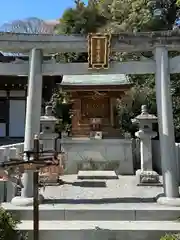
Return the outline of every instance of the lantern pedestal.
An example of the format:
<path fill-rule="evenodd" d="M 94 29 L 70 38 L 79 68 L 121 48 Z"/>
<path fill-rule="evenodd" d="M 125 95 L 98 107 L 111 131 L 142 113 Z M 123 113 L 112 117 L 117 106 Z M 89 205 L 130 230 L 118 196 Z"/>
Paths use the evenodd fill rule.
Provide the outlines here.
<path fill-rule="evenodd" d="M 157 117 L 148 113 L 145 105 L 143 105 L 141 109 L 141 114 L 136 117 L 131 121 L 134 123 L 139 124 L 139 130 L 135 134 L 140 140 L 140 151 L 141 165 L 141 169 L 140 169 L 136 171 L 137 181 L 139 186 L 144 185 L 152 186 L 153 185 L 158 186 L 162 186 L 159 179 L 159 175 L 154 171 L 153 172 L 152 159 L 152 148 L 151 139 L 157 136 L 156 132 L 152 131 L 152 123 L 158 122 L 157 121 Z"/>
<path fill-rule="evenodd" d="M 16 206 L 32 206 L 33 204 L 33 200 L 34 202 L 33 198 L 28 198 L 20 196 L 16 197 L 14 197 L 11 201 L 12 204 Z M 39 203 L 42 203 L 44 199 L 43 195 L 39 195 Z"/>

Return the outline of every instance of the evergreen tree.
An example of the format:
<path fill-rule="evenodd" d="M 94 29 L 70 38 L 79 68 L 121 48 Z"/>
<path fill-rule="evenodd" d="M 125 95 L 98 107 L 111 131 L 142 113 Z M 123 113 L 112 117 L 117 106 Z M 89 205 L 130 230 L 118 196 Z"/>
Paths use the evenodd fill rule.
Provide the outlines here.
<path fill-rule="evenodd" d="M 175 20 L 178 15 L 178 4 L 172 0 L 161 0 L 157 1 L 145 0 L 99 0 L 99 10 L 103 16 L 108 18 L 109 20 L 106 25 L 102 29 L 102 31 L 107 31 L 113 33 L 118 33 L 124 31 L 138 32 L 141 31 L 151 31 L 172 30 Z M 130 120 L 140 113 L 141 105 L 146 104 L 148 107 L 149 112 L 157 114 L 156 107 L 155 80 L 154 75 L 129 75 L 130 82 L 133 84 L 133 88 L 127 93 L 126 97 L 119 101 L 117 106 L 119 114 L 121 126 L 124 131 L 128 131 L 133 134 L 136 129 L 132 125 Z M 173 74 L 171 76 L 173 104 L 173 108 L 176 140 L 179 140 L 180 134 L 180 87 L 180 74 Z M 127 60 L 139 60 L 143 57 L 152 58 L 152 52 L 134 54 L 118 53 L 119 58 Z M 168 55 L 173 56 L 179 54 L 177 53 L 171 53 Z"/>

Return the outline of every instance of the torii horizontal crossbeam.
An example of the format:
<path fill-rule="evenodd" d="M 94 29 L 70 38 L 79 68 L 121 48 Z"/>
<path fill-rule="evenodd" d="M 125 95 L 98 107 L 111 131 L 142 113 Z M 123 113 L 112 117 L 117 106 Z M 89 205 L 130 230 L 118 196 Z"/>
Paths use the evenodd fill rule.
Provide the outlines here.
<path fill-rule="evenodd" d="M 41 49 L 45 52 L 51 53 L 64 52 L 88 52 L 88 43 L 87 36 L 79 35 L 62 35 L 28 34 L 12 33 L 0 32 L 0 50 L 10 52 L 29 52 L 33 48 Z M 170 50 L 174 51 L 180 49 L 180 31 L 159 31 L 157 32 L 152 32 L 130 33 L 123 33 L 112 35 L 112 39 L 111 46 L 112 51 L 123 52 L 146 51 L 151 51 L 157 46 L 166 46 Z"/>
<path fill-rule="evenodd" d="M 110 67 L 109 69 L 99 70 L 89 70 L 88 67 L 88 63 L 43 63 L 42 66 L 42 75 L 46 76 L 69 75 L 87 75 L 96 74 L 94 75 L 103 74 L 154 74 L 156 70 L 155 61 L 151 60 L 147 60 L 143 61 L 139 61 L 119 62 L 114 62 L 110 63 Z M 22 75 L 27 76 L 29 71 L 29 64 L 25 62 L 26 63 L 0 63 L 0 74 L 3 75 L 9 76 L 16 75 Z M 179 73 L 180 71 L 180 56 L 170 59 L 170 73 Z"/>

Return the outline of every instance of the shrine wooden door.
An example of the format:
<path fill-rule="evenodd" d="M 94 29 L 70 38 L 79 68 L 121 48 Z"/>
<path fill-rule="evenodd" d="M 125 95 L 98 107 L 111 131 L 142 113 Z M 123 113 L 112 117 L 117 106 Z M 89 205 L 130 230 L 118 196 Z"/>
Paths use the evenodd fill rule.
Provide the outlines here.
<path fill-rule="evenodd" d="M 89 121 L 89 119 L 94 118 L 102 118 L 102 123 L 105 124 L 109 124 L 110 114 L 110 102 L 108 97 L 103 97 L 105 98 L 96 98 L 98 99 L 86 98 L 82 99 L 81 104 L 81 108 L 82 120 L 90 122 Z"/>

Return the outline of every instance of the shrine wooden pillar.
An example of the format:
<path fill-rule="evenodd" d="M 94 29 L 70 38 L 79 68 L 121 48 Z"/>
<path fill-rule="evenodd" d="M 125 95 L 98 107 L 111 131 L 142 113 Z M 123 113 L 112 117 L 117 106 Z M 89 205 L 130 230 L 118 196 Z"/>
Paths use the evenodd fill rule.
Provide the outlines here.
<path fill-rule="evenodd" d="M 72 119 L 72 134 L 77 130 L 79 130 L 79 124 L 81 117 L 81 100 L 78 98 L 73 98 L 72 111 L 73 116 Z"/>
<path fill-rule="evenodd" d="M 110 122 L 113 127 L 115 123 L 114 122 L 114 108 L 116 99 L 114 98 L 110 98 Z"/>

